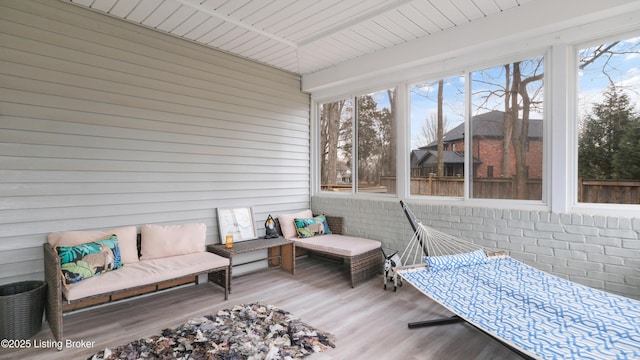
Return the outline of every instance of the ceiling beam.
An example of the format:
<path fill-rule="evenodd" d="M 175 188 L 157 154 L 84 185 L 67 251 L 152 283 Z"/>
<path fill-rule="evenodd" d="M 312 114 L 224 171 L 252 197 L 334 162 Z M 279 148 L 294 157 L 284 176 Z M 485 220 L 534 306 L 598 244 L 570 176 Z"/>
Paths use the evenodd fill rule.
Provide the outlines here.
<path fill-rule="evenodd" d="M 191 0 L 174 0 L 179 3 L 220 19 L 255 33 L 269 38 L 279 42 L 295 49 L 298 48 L 298 44 L 275 34 L 267 31 L 263 29 L 257 28 L 238 19 L 229 16 L 213 9 L 209 8 Z"/>
<path fill-rule="evenodd" d="M 374 10 L 370 12 L 366 12 L 359 16 L 350 18 L 336 25 L 319 32 L 313 34 L 313 35 L 299 41 L 296 43 L 301 47 L 309 44 L 349 28 L 351 28 L 358 24 L 362 23 L 390 11 L 412 2 L 414 0 L 399 0 Z"/>

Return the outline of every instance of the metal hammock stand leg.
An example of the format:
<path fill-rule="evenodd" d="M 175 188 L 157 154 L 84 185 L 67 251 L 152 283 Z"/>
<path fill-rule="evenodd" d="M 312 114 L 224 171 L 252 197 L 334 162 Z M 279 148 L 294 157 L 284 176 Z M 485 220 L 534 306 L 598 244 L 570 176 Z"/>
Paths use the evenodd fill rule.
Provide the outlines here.
<path fill-rule="evenodd" d="M 429 247 L 427 243 L 428 240 L 425 235 L 421 221 L 417 219 L 407 204 L 401 200 L 400 203 L 412 229 L 413 229 L 414 234 L 410 242 L 403 252 L 401 258 L 403 265 L 409 265 L 409 261 L 412 261 L 411 265 L 417 265 L 419 259 L 421 265 L 425 256 L 429 256 Z M 457 315 L 448 318 L 428 320 L 408 323 L 409 329 L 456 323 L 465 321 Z"/>
<path fill-rule="evenodd" d="M 447 255 L 472 250 L 476 250 L 482 247 L 472 245 L 455 237 L 425 226 L 415 216 L 409 207 L 401 199 L 400 203 L 405 214 L 414 232 L 414 234 L 401 256 L 401 261 L 403 266 L 423 264 L 425 256 L 434 256 Z M 512 351 L 525 359 L 534 359 L 534 358 L 478 327 L 468 322 L 457 314 L 447 318 L 427 320 L 408 323 L 408 328 L 412 329 L 450 324 L 464 322 L 493 338 Z"/>

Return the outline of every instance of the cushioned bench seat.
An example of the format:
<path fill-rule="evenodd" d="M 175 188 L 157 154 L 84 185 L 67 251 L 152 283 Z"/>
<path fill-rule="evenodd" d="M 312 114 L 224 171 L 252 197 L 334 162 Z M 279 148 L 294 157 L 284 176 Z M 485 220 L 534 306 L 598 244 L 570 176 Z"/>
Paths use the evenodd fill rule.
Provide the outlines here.
<path fill-rule="evenodd" d="M 325 252 L 340 256 L 347 257 L 355 256 L 361 254 L 374 250 L 380 253 L 381 243 L 380 241 L 331 233 L 327 235 L 317 236 L 309 238 L 294 238 L 295 245 L 310 250 Z"/>
<path fill-rule="evenodd" d="M 207 252 L 205 246 L 207 227 L 204 223 L 169 225 L 147 224 L 141 226 L 139 237 L 137 233 L 137 227 L 132 225 L 114 229 L 100 230 L 63 231 L 50 233 L 47 238 L 47 242 L 43 244 L 45 277 L 47 289 L 46 317 L 56 341 L 63 341 L 63 313 L 83 308 L 155 292 L 190 283 L 199 283 L 200 275 L 213 274 L 223 279 L 224 299 L 227 299 L 229 285 L 230 263 L 229 259 Z"/>
<path fill-rule="evenodd" d="M 350 270 L 351 285 L 353 287 L 377 274 L 381 273 L 383 261 L 380 241 L 365 238 L 343 235 L 343 217 L 325 216 L 326 222 L 326 228 L 323 235 L 317 235 L 309 237 L 299 237 L 295 224 L 295 219 L 305 219 L 313 217 L 310 209 L 294 214 L 283 214 L 278 217 L 282 233 L 285 238 L 294 241 L 294 247 L 305 249 L 311 254 L 316 253 L 348 262 Z"/>
<path fill-rule="evenodd" d="M 210 269 L 228 266 L 229 260 L 208 252 L 200 252 L 157 259 L 144 260 L 134 263 L 128 264 L 117 271 L 106 272 L 98 277 L 90 278 L 62 288 L 65 299 L 71 301 L 97 295 L 161 282 L 194 274 L 207 273 Z"/>

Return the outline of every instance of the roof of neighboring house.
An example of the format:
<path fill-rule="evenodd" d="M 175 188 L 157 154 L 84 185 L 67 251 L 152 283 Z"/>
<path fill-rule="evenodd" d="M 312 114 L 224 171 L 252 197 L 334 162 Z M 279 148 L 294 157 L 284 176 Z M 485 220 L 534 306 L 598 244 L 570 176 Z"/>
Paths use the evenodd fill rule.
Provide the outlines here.
<path fill-rule="evenodd" d="M 418 149 L 412 151 L 411 162 L 411 168 L 420 167 L 429 164 L 437 164 L 437 156 L 438 154 L 436 150 L 428 150 Z M 449 165 L 458 164 L 464 164 L 464 154 L 453 151 L 444 151 L 443 154 L 444 163 Z M 481 163 L 480 161 L 474 158 L 474 163 Z"/>
<path fill-rule="evenodd" d="M 489 112 L 474 116 L 471 121 L 472 131 L 474 137 L 503 137 L 503 125 L 505 112 L 501 111 L 491 111 Z M 444 143 L 458 141 L 464 139 L 464 123 L 462 123 L 443 135 Z M 543 134 L 543 121 L 540 119 L 529 119 L 529 130 L 528 134 L 529 138 L 542 138 Z M 437 140 L 427 145 L 420 148 L 421 149 L 427 149 L 432 148 L 437 145 Z"/>
<path fill-rule="evenodd" d="M 410 164 L 411 168 L 419 167 L 421 162 L 426 154 L 430 152 L 432 150 L 420 149 L 414 149 L 416 150 L 412 150 L 411 155 L 410 161 L 411 165 Z"/>
<path fill-rule="evenodd" d="M 459 153 L 452 151 L 443 151 L 443 158 L 445 164 L 456 164 L 454 163 L 464 164 L 464 154 Z M 421 165 L 430 164 L 437 164 L 437 151 L 431 149 L 422 159 L 420 162 Z"/>

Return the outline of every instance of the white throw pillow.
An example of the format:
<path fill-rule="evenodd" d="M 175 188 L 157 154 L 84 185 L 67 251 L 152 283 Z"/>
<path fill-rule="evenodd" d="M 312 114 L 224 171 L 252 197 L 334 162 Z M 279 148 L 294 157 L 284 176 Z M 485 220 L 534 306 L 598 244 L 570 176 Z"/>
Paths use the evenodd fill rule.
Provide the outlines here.
<path fill-rule="evenodd" d="M 191 224 L 169 225 L 164 225 L 146 224 L 141 227 L 141 260 L 146 260 L 206 251 L 205 250 L 206 233 L 207 227 L 205 223 L 192 223 Z"/>
<path fill-rule="evenodd" d="M 309 218 L 313 217 L 312 210 L 308 209 L 294 214 L 281 214 L 278 218 L 282 233 L 284 238 L 287 239 L 297 238 L 298 235 L 296 229 L 294 219 L 297 218 Z"/>

